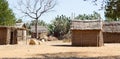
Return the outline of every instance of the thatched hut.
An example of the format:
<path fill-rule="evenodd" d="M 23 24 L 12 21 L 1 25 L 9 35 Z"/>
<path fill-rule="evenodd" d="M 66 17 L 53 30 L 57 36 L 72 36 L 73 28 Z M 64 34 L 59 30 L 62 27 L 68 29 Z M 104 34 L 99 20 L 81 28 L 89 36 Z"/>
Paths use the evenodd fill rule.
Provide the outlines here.
<path fill-rule="evenodd" d="M 99 20 L 72 20 L 71 30 L 72 36 L 72 45 L 77 46 L 103 46 L 103 41 L 102 30 L 101 32 L 102 28 L 102 22 Z"/>
<path fill-rule="evenodd" d="M 0 26 L 0 34 L 1 32 L 0 37 L 0 45 L 13 44 L 17 44 L 18 42 L 18 40 L 22 40 L 26 39 L 26 30 L 23 24 L 22 26 L 20 23 L 18 25 L 18 23 L 14 26 L 9 27 L 11 26 Z"/>
<path fill-rule="evenodd" d="M 18 41 L 22 40 L 26 40 L 26 34 L 27 36 L 26 31 L 27 33 L 26 25 L 23 23 L 16 23 L 15 27 L 16 29 L 17 35 L 16 33 L 17 37 L 17 40 L 20 40 Z"/>
<path fill-rule="evenodd" d="M 120 43 L 120 21 L 115 21 L 113 22 L 104 22 L 103 25 L 103 38 L 105 43 Z"/>
<path fill-rule="evenodd" d="M 0 34 L 1 32 L 0 37 L 0 45 L 13 44 L 17 44 L 16 33 L 16 31 L 14 27 L 0 27 Z"/>
<path fill-rule="evenodd" d="M 7 44 L 11 43 L 10 42 L 10 35 L 9 37 L 10 33 L 10 28 L 4 27 L 0 27 L 0 33 L 3 33 L 1 34 L 0 34 L 1 38 L 0 36 L 0 45 Z"/>
<path fill-rule="evenodd" d="M 38 35 L 42 34 L 43 34 L 47 35 L 48 31 L 48 29 L 44 26 L 37 26 L 37 29 Z M 31 26 L 31 38 L 35 38 L 36 37 L 35 26 Z M 39 37 L 40 36 L 38 36 L 38 37 Z"/>

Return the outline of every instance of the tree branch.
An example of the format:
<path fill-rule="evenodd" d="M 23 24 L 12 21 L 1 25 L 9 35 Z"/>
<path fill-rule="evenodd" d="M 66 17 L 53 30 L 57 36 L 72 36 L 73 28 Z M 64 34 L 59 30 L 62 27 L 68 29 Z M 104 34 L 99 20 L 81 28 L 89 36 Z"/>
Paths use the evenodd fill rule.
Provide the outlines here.
<path fill-rule="evenodd" d="M 19 10 L 23 13 L 29 16 L 30 18 L 34 19 L 38 19 L 42 16 L 41 15 L 48 12 L 55 7 L 56 3 L 56 2 L 53 1 L 55 0 L 23 0 L 25 1 L 21 0 L 19 6 L 20 6 Z"/>
<path fill-rule="evenodd" d="M 37 18 L 32 16 L 28 13 L 26 12 L 22 12 L 27 15 L 31 18 L 35 19 Z"/>
<path fill-rule="evenodd" d="M 42 5 L 44 1 L 45 0 L 40 0 L 40 6 L 36 11 L 37 14 L 39 11 L 43 6 Z"/>
<path fill-rule="evenodd" d="M 37 17 L 41 17 L 41 15 L 50 10 L 54 8 L 56 4 L 56 1 L 52 6 L 53 0 L 48 1 L 50 0 L 48 0 L 46 4 L 44 6 L 44 10 L 40 12 L 39 16 Z"/>

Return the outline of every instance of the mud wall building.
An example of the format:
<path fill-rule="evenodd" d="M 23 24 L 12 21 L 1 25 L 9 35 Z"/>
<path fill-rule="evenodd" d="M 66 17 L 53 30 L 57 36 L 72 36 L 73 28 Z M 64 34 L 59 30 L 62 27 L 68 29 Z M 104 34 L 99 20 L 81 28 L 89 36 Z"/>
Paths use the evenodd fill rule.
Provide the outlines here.
<path fill-rule="evenodd" d="M 72 20 L 71 23 L 72 25 L 71 26 L 72 40 L 72 45 L 77 46 L 103 46 L 104 45 L 102 31 L 102 22 L 99 20 Z"/>

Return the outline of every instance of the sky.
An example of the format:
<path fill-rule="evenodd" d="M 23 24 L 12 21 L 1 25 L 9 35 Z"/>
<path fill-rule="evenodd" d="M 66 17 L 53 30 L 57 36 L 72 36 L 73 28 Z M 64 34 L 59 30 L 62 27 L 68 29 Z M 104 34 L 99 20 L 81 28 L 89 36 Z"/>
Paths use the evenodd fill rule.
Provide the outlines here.
<path fill-rule="evenodd" d="M 94 5 L 94 3 L 90 1 L 76 0 L 57 0 L 57 4 L 54 8 L 53 11 L 54 9 L 54 11 L 47 13 L 41 16 L 43 17 L 39 18 L 47 23 L 50 23 L 53 19 L 54 21 L 54 18 L 58 15 L 66 15 L 67 17 L 71 17 L 72 13 L 76 14 L 74 15 L 76 16 L 80 14 L 92 14 L 94 10 L 95 11 L 99 13 L 100 13 L 101 16 L 104 20 L 104 10 L 100 10 L 99 12 L 99 10 L 101 6 L 100 3 L 102 2 L 100 1 L 97 2 L 98 5 Z M 18 19 L 22 17 L 24 15 L 22 13 L 18 11 L 15 7 L 16 7 L 17 0 L 8 0 L 9 6 L 13 11 L 15 14 L 15 15 Z M 24 17 L 23 20 L 24 22 L 28 22 L 32 20 L 33 19 L 27 18 Z"/>

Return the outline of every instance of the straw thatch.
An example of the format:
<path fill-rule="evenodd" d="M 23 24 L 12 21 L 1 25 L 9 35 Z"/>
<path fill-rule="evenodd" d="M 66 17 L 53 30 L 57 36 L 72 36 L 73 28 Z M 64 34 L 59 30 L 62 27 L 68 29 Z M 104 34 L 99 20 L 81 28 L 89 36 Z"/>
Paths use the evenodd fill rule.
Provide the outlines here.
<path fill-rule="evenodd" d="M 114 33 L 112 32 L 116 33 L 120 33 L 120 21 L 116 21 L 112 22 L 104 22 L 103 25 L 103 32 L 108 32 L 111 33 L 109 32 Z"/>
<path fill-rule="evenodd" d="M 49 32 L 48 31 L 48 29 L 44 26 L 37 26 L 37 30 L 38 34 L 45 33 Z M 31 37 L 34 38 L 36 37 L 35 26 L 31 26 L 31 34 L 32 32 Z M 38 35 L 38 37 L 39 37 L 39 36 Z"/>
<path fill-rule="evenodd" d="M 72 20 L 71 24 L 72 22 L 71 26 L 71 30 L 101 30 L 102 28 L 102 22 L 99 20 Z"/>
<path fill-rule="evenodd" d="M 23 23 L 16 23 L 16 25 L 14 27 L 18 30 L 16 32 L 18 33 L 16 34 L 17 36 L 18 41 L 22 40 L 26 40 L 26 31 L 27 29 L 25 24 Z"/>
<path fill-rule="evenodd" d="M 9 27 L 11 26 L 0 26 L 0 33 L 3 33 L 1 34 L 0 35 L 0 45 L 13 44 L 17 44 L 18 42 L 18 40 L 22 40 L 26 38 L 26 34 L 25 36 L 26 32 L 26 29 L 22 28 L 24 27 L 19 27 L 15 26 L 17 27 L 13 26 Z"/>
<path fill-rule="evenodd" d="M 116 21 L 112 22 L 104 22 L 103 25 L 103 34 L 104 42 L 107 43 L 120 43 L 120 21 Z"/>
<path fill-rule="evenodd" d="M 44 26 L 37 26 L 37 32 L 39 33 L 43 33 L 46 32 L 44 33 L 48 32 L 47 28 Z M 35 26 L 31 26 L 31 32 L 35 33 Z"/>
<path fill-rule="evenodd" d="M 78 21 L 74 20 L 73 19 L 71 27 L 72 37 L 72 45 L 79 46 L 103 46 L 103 41 L 102 30 L 101 32 L 102 28 L 102 22 L 99 20 L 76 20 Z"/>
<path fill-rule="evenodd" d="M 26 25 L 23 23 L 16 23 L 14 27 L 18 29 L 23 29 L 21 30 L 26 29 Z"/>
<path fill-rule="evenodd" d="M 40 35 L 39 33 L 38 39 L 42 40 L 43 38 L 46 42 L 48 39 L 47 33 L 41 33 Z"/>
<path fill-rule="evenodd" d="M 40 45 L 40 42 L 35 39 L 30 39 L 29 44 L 30 45 Z"/>

